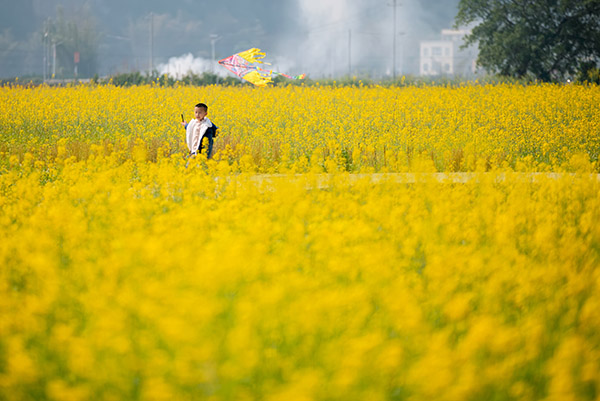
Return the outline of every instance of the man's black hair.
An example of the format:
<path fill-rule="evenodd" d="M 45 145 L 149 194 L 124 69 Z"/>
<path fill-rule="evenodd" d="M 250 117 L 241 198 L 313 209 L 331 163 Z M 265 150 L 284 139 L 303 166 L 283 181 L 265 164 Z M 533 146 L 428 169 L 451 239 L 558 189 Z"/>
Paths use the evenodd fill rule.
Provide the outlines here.
<path fill-rule="evenodd" d="M 199 103 L 194 106 L 202 109 L 206 112 L 208 111 L 208 106 L 206 104 L 202 103 Z"/>

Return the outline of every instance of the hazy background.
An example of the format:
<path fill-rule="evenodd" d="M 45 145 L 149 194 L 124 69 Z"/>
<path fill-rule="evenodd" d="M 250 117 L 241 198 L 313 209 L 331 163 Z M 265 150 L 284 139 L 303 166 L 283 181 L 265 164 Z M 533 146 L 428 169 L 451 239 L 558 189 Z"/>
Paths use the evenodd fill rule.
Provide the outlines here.
<path fill-rule="evenodd" d="M 228 0 L 224 1 L 192 0 L 0 0 L 0 77 L 42 75 L 45 55 L 48 63 L 52 61 L 52 46 L 44 46 L 44 28 L 63 20 L 63 35 L 77 36 L 77 39 L 55 39 L 57 57 L 64 61 L 57 69 L 57 77 L 72 75 L 71 66 L 74 46 L 83 47 L 79 68 L 80 77 L 97 75 L 102 76 L 125 72 L 149 72 L 151 56 L 154 71 L 181 76 L 189 72 L 213 71 L 224 75 L 229 74 L 225 69 L 212 63 L 212 43 L 216 60 L 251 47 L 258 47 L 265 51 L 274 68 L 290 74 L 306 73 L 315 78 L 354 75 L 378 78 L 391 76 L 393 60 L 393 0 Z M 459 0 L 398 0 L 396 10 L 396 74 L 418 74 L 419 41 L 439 38 L 441 29 L 452 27 Z"/>

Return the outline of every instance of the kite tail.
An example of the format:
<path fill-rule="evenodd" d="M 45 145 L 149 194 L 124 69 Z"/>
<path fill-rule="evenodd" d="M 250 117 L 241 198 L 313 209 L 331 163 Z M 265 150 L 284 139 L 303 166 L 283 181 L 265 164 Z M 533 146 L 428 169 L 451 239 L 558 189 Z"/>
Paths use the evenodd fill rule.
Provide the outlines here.
<path fill-rule="evenodd" d="M 280 75 L 289 79 L 304 79 L 306 76 L 306 74 L 302 74 L 294 76 L 288 75 L 284 73 L 268 70 L 263 69 L 257 66 L 256 68 L 257 70 L 265 73 L 269 76 L 274 75 Z"/>
<path fill-rule="evenodd" d="M 272 73 L 283 76 L 290 79 L 304 79 L 306 76 L 306 74 L 303 74 L 292 76 L 282 73 L 274 72 Z"/>

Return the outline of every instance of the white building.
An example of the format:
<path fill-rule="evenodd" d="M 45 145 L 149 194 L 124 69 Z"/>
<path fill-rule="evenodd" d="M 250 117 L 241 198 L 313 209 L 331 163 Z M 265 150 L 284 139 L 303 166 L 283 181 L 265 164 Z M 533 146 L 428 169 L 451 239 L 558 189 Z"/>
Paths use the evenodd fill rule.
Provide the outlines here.
<path fill-rule="evenodd" d="M 476 73 L 476 64 L 477 52 L 472 46 L 463 50 L 459 48 L 464 44 L 463 37 L 471 32 L 464 30 L 454 30 L 446 29 L 441 31 L 441 40 L 429 41 L 424 41 L 420 42 L 420 75 L 426 76 L 449 75 L 471 76 Z"/>

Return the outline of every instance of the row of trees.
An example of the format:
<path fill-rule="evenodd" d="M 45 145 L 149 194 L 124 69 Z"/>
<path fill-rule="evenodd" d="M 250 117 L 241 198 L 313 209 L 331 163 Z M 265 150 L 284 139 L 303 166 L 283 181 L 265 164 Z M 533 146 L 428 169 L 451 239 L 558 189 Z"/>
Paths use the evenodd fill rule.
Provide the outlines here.
<path fill-rule="evenodd" d="M 466 26 L 471 28 L 471 34 L 466 37 L 466 45 L 479 47 L 478 64 L 490 73 L 518 79 L 533 79 L 545 81 L 564 81 L 570 78 L 595 82 L 600 82 L 600 0 L 460 0 L 455 21 L 457 27 Z M 31 40 L 17 44 L 10 31 L 0 33 L 0 67 L 6 71 L 27 47 L 33 47 L 36 41 L 43 46 L 44 62 L 44 77 L 70 78 L 76 75 L 80 77 L 93 77 L 98 71 L 99 32 L 90 12 L 79 12 L 77 19 L 66 17 L 64 11 L 59 6 L 56 19 L 45 21 L 38 40 Z M 146 80 L 143 75 L 134 73 L 129 77 L 123 77 L 125 83 Z M 206 78 L 194 78 L 190 76 L 188 83 L 208 83 Z M 27 62 L 38 63 L 39 51 L 34 50 L 35 59 Z"/>
<path fill-rule="evenodd" d="M 460 0 L 455 21 L 457 26 L 472 26 L 471 34 L 466 37 L 466 45 L 479 47 L 478 64 L 489 72 L 518 79 L 534 79 L 544 81 L 562 81 L 574 79 L 598 82 L 600 78 L 600 0 L 533 0 L 525 2 L 521 0 Z M 91 17 L 83 17 L 76 21 L 66 19 L 60 7 L 55 21 L 48 21 L 44 29 L 44 40 L 46 45 L 56 49 L 56 72 L 61 78 L 75 75 L 75 52 L 79 53 L 79 75 L 91 77 L 97 72 L 98 35 Z M 198 76 L 190 75 L 187 79 L 191 84 L 217 83 L 218 77 Z M 141 74 L 126 78 L 127 82 L 143 79 Z"/>

